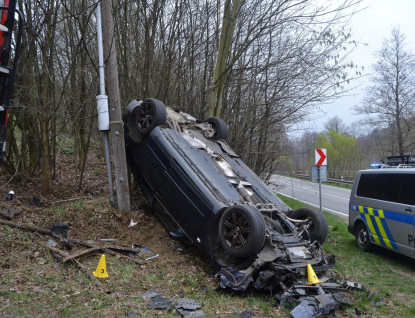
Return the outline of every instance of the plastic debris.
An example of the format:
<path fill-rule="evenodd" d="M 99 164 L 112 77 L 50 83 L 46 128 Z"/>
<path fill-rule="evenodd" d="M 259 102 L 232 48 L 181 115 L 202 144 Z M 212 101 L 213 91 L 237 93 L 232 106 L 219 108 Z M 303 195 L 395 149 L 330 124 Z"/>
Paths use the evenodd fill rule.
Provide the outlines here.
<path fill-rule="evenodd" d="M 347 282 L 344 282 L 343 287 L 345 287 L 347 289 L 357 289 L 362 290 L 364 289 L 362 284 L 354 282 L 349 281 L 345 281 Z"/>
<path fill-rule="evenodd" d="M 21 212 L 19 210 L 12 208 L 10 208 L 6 211 L 1 211 L 0 214 L 6 218 L 6 219 L 10 220 L 16 216 L 18 216 Z"/>
<path fill-rule="evenodd" d="M 6 195 L 5 199 L 10 201 L 13 200 L 15 194 L 13 190 L 12 190 Z"/>
<path fill-rule="evenodd" d="M 130 221 L 129 227 L 128 225 L 129 229 L 131 227 L 133 227 L 138 224 L 138 222 L 134 222 L 132 218 Z"/>
<path fill-rule="evenodd" d="M 42 207 L 43 203 L 42 205 L 41 199 L 35 196 L 34 196 L 31 203 L 30 201 L 29 204 L 30 205 L 38 207 Z"/>
<path fill-rule="evenodd" d="M 176 311 L 181 317 L 192 318 L 207 317 L 207 314 L 202 311 L 203 310 L 191 311 L 184 310 L 182 309 L 177 309 L 176 307 Z"/>
<path fill-rule="evenodd" d="M 192 299 L 186 298 L 180 298 L 176 300 L 175 299 L 174 304 L 176 309 L 179 308 L 186 310 L 195 310 L 201 308 L 201 304 Z"/>
<path fill-rule="evenodd" d="M 214 276 L 218 279 L 220 279 L 220 287 L 223 288 L 229 287 L 233 289 L 234 290 L 238 290 L 242 291 L 246 290 L 247 286 L 253 282 L 253 277 L 249 274 L 242 273 L 232 268 L 228 267 L 227 268 L 223 268 Z"/>
<path fill-rule="evenodd" d="M 254 317 L 255 315 L 255 314 L 247 310 L 244 311 L 240 313 L 232 313 L 232 315 L 240 318 L 247 318 Z"/>

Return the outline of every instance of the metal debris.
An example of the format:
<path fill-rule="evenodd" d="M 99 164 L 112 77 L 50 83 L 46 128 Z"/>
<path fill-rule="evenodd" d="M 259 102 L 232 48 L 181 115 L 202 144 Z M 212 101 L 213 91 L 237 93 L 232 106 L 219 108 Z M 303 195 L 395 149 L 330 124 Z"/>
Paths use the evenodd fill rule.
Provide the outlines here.
<path fill-rule="evenodd" d="M 151 290 L 139 296 L 143 299 L 146 300 L 146 301 L 151 299 L 155 297 L 160 295 L 161 293 L 162 292 Z"/>
<path fill-rule="evenodd" d="M 99 239 L 100 241 L 105 242 L 115 242 L 119 240 L 117 239 Z"/>

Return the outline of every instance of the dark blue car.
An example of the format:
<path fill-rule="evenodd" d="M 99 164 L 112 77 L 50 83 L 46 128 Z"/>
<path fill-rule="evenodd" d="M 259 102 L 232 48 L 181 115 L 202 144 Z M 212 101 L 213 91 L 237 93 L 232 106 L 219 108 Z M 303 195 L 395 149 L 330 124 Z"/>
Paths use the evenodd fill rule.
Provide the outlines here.
<path fill-rule="evenodd" d="M 325 257 L 320 246 L 327 237 L 328 227 L 324 216 L 315 210 L 303 208 L 293 211 L 287 207 L 233 151 L 226 142 L 228 127 L 222 119 L 211 117 L 200 122 L 188 114 L 176 111 L 155 99 L 147 99 L 143 101 L 133 100 L 128 106 L 123 116 L 128 165 L 139 186 L 158 217 L 168 230 L 172 238 L 193 243 L 199 248 L 208 262 L 216 268 L 230 268 L 252 276 L 255 282 L 267 270 L 268 283 L 260 283 L 263 288 L 271 284 L 272 277 L 280 277 L 286 272 L 305 274 L 307 264 L 311 264 L 317 271 L 324 271 L 334 264 L 333 258 Z"/>

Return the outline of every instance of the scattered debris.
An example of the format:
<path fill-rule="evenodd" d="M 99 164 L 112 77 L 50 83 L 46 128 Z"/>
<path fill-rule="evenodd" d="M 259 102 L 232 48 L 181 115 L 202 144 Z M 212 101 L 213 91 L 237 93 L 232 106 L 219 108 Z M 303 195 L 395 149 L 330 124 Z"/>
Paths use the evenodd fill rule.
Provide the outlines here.
<path fill-rule="evenodd" d="M 0 214 L 6 218 L 6 219 L 10 220 L 16 216 L 18 216 L 21 212 L 19 210 L 12 208 L 10 208 L 6 211 L 1 211 Z"/>
<path fill-rule="evenodd" d="M 190 311 L 178 309 L 176 307 L 176 311 L 181 317 L 192 318 L 196 318 L 205 317 L 208 315 L 201 310 L 194 311 Z"/>
<path fill-rule="evenodd" d="M 343 287 L 344 287 L 349 290 L 352 289 L 357 289 L 362 290 L 364 289 L 362 284 L 356 283 L 357 282 L 346 281 L 345 283 L 344 281 Z"/>
<path fill-rule="evenodd" d="M 186 298 L 180 298 L 176 300 L 175 300 L 174 304 L 176 309 L 180 308 L 186 310 L 195 310 L 201 308 L 201 304 L 192 299 Z"/>
<path fill-rule="evenodd" d="M 5 197 L 7 201 L 8 199 L 9 201 L 13 200 L 15 194 L 13 190 L 12 190 L 10 191 L 9 192 Z"/>
<path fill-rule="evenodd" d="M 146 261 L 159 257 L 159 254 L 156 254 L 156 255 L 146 258 L 145 261 Z"/>
<path fill-rule="evenodd" d="M 29 206 L 30 205 L 38 207 L 42 207 L 43 205 L 40 198 L 39 198 L 35 196 L 34 196 L 31 202 L 29 202 Z"/>
<path fill-rule="evenodd" d="M 128 225 L 129 229 L 131 227 L 133 227 L 138 224 L 138 222 L 134 222 L 132 218 L 130 221 L 129 227 Z"/>
<path fill-rule="evenodd" d="M 151 303 L 147 306 L 147 308 L 151 309 L 165 309 L 169 310 L 172 304 L 174 299 L 172 298 L 156 297 L 154 298 L 153 298 Z"/>
<path fill-rule="evenodd" d="M 233 315 L 240 318 L 247 318 L 254 317 L 255 315 L 255 314 L 247 310 L 244 311 L 240 313 L 232 313 L 232 315 Z"/>
<path fill-rule="evenodd" d="M 382 299 L 378 301 L 377 302 L 373 301 L 370 302 L 371 305 L 375 307 L 380 307 L 378 306 L 386 305 L 386 301 L 385 303 L 383 299 Z"/>
<path fill-rule="evenodd" d="M 151 290 L 139 296 L 143 299 L 146 300 L 146 301 L 151 299 L 155 297 L 160 295 L 161 293 L 162 292 Z"/>
<path fill-rule="evenodd" d="M 253 281 L 252 275 L 248 274 L 242 273 L 230 267 L 226 267 L 228 268 L 223 268 L 215 275 L 216 279 L 220 279 L 220 287 L 223 288 L 229 287 L 235 290 L 244 291 Z"/>

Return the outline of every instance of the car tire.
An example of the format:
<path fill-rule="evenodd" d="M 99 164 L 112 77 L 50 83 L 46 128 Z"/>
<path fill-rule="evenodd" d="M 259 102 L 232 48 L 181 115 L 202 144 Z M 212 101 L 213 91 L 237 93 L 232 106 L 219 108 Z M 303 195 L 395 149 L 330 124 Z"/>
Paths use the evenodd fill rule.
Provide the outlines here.
<path fill-rule="evenodd" d="M 264 218 L 260 212 L 255 208 L 250 206 L 234 205 L 225 210 L 225 211 L 221 217 L 219 225 L 219 234 L 222 247 L 231 255 L 237 257 L 247 257 L 256 255 L 262 248 L 264 244 L 266 236 L 266 230 Z"/>
<path fill-rule="evenodd" d="M 317 241 L 321 244 L 323 244 L 327 238 L 328 234 L 328 225 L 327 221 L 322 213 L 313 209 L 307 208 L 300 208 L 294 211 L 290 211 L 287 215 L 289 218 L 296 219 L 300 220 L 311 219 L 312 223 L 311 227 L 308 230 L 310 237 L 311 242 Z"/>
<path fill-rule="evenodd" d="M 357 226 L 356 231 L 356 241 L 357 245 L 362 251 L 367 252 L 371 250 L 372 248 L 372 244 L 370 238 L 369 233 L 365 224 L 361 223 Z"/>
<path fill-rule="evenodd" d="M 156 99 L 146 99 L 138 106 L 136 108 L 135 113 L 136 111 L 135 118 L 136 128 L 139 133 L 144 136 L 148 135 L 154 128 L 161 124 L 165 123 L 167 118 L 167 114 L 165 105 L 160 101 Z"/>
<path fill-rule="evenodd" d="M 212 138 L 216 140 L 221 139 L 226 140 L 228 136 L 228 127 L 226 123 L 221 119 L 217 117 L 210 117 L 204 120 L 203 119 L 203 123 L 210 123 L 216 132 Z"/>

